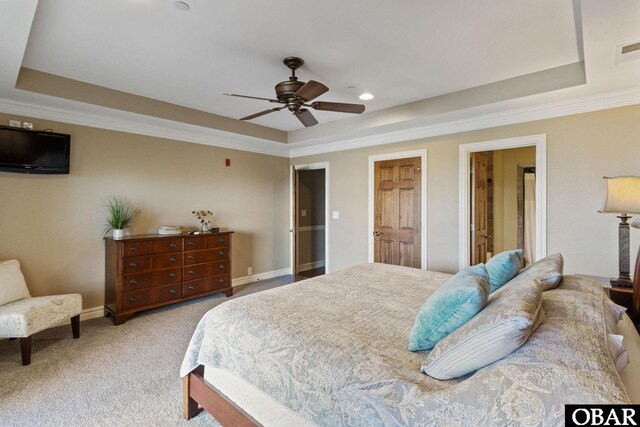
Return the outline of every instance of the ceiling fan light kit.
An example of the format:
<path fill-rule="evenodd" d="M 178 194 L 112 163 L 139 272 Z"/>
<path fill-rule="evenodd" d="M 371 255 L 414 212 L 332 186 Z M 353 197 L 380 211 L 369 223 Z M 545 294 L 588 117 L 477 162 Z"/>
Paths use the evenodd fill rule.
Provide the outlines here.
<path fill-rule="evenodd" d="M 251 120 L 258 117 L 287 108 L 306 128 L 318 124 L 318 122 L 309 109 L 310 108 L 321 111 L 327 111 L 360 114 L 365 111 L 365 106 L 361 104 L 355 104 L 319 101 L 310 103 L 312 100 L 329 91 L 328 87 L 321 83 L 313 80 L 306 82 L 299 81 L 294 72 L 304 64 L 303 59 L 296 57 L 288 57 L 283 60 L 284 65 L 288 67 L 292 73 L 288 80 L 278 83 L 275 87 L 276 99 L 249 96 L 229 93 L 223 95 L 262 100 L 273 103 L 284 104 L 283 106 L 269 109 L 242 118 L 239 120 Z"/>

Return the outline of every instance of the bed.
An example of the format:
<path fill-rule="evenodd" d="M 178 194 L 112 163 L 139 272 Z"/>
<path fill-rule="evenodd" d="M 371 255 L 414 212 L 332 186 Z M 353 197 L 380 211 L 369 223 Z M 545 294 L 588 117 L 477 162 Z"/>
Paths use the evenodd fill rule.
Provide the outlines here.
<path fill-rule="evenodd" d="M 609 351 L 607 337 L 611 330 L 606 294 L 601 285 L 587 278 L 566 275 L 557 289 L 543 292 L 542 303 L 545 319 L 525 343 L 506 357 L 465 376 L 448 380 L 437 380 L 420 372 L 430 352 L 408 352 L 407 335 L 422 304 L 450 275 L 441 273 L 381 264 L 363 264 L 337 272 L 225 302 L 208 312 L 201 320 L 192 338 L 181 368 L 184 385 L 184 414 L 187 419 L 195 416 L 202 407 L 224 425 L 350 425 L 357 426 L 444 425 L 504 425 L 511 423 L 526 425 L 558 425 L 564 423 L 564 403 L 639 403 L 640 337 L 627 315 L 613 326 L 623 338 L 631 363 L 619 374 Z"/>

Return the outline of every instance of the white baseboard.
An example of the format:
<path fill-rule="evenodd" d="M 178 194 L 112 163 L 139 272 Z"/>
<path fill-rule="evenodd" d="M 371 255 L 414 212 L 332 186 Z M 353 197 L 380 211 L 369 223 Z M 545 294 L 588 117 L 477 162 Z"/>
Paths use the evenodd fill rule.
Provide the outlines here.
<path fill-rule="evenodd" d="M 83 309 L 81 313 L 80 314 L 80 320 L 82 321 L 100 317 L 104 316 L 104 305 L 99 305 L 101 306 L 97 306 L 89 308 Z"/>
<path fill-rule="evenodd" d="M 269 279 L 285 275 L 291 275 L 291 268 L 283 268 L 285 269 L 276 270 L 242 277 L 236 278 L 232 280 L 232 287 L 243 285 L 257 281 Z"/>
<path fill-rule="evenodd" d="M 317 261 L 298 265 L 298 269 L 297 270 L 298 272 L 303 271 L 312 270 L 310 269 L 320 268 L 325 266 L 325 261 L 323 260 L 319 260 L 321 261 Z"/>

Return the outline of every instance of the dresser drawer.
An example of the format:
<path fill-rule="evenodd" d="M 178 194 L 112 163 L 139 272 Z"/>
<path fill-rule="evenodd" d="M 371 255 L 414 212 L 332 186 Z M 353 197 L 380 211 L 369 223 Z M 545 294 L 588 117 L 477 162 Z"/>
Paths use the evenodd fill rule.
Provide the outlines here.
<path fill-rule="evenodd" d="M 176 252 L 182 251 L 182 238 L 164 238 L 153 241 L 153 253 L 156 254 Z"/>
<path fill-rule="evenodd" d="M 137 257 L 131 257 L 123 260 L 123 267 L 122 265 L 123 273 L 126 274 L 137 273 L 149 271 L 151 268 L 151 256 L 139 256 Z"/>
<path fill-rule="evenodd" d="M 214 291 L 214 290 L 228 288 L 229 286 L 228 274 L 224 274 L 186 282 L 183 284 L 182 293 L 183 297 Z"/>
<path fill-rule="evenodd" d="M 225 273 L 229 270 L 229 264 L 228 260 L 223 262 L 216 262 L 192 265 L 183 267 L 183 276 L 185 281 L 188 281 Z"/>
<path fill-rule="evenodd" d="M 126 257 L 145 255 L 153 253 L 153 241 L 139 241 L 135 242 L 124 242 L 124 251 L 123 256 Z"/>
<path fill-rule="evenodd" d="M 151 266 L 152 270 L 156 270 L 168 268 L 178 267 L 182 266 L 182 253 L 169 253 L 165 254 L 155 255 L 151 257 Z"/>
<path fill-rule="evenodd" d="M 224 260 L 228 259 L 228 255 L 229 249 L 225 247 L 226 248 L 219 248 L 207 250 L 205 251 L 206 255 L 206 262 Z"/>
<path fill-rule="evenodd" d="M 184 239 L 184 250 L 187 251 L 195 250 L 204 249 L 205 245 L 205 239 L 201 237 L 187 237 L 185 238 Z"/>
<path fill-rule="evenodd" d="M 178 283 L 182 281 L 181 268 L 177 268 L 157 271 L 144 273 L 123 275 L 123 279 L 122 286 L 123 292 L 133 291 L 138 289 L 159 286 L 169 284 Z"/>
<path fill-rule="evenodd" d="M 229 247 L 229 234 L 221 234 L 219 235 L 208 236 L 204 239 L 206 240 L 205 246 L 208 248 Z"/>
<path fill-rule="evenodd" d="M 190 252 L 185 252 L 184 265 L 190 265 L 222 260 L 228 259 L 228 248 L 218 248 L 214 249 L 210 249 Z"/>
<path fill-rule="evenodd" d="M 207 261 L 206 256 L 206 251 L 202 250 L 198 251 L 184 252 L 184 265 L 190 265 L 203 263 Z"/>
<path fill-rule="evenodd" d="M 131 309 L 181 298 L 181 285 L 178 284 L 145 289 L 122 294 L 122 304 L 123 310 L 127 310 Z"/>

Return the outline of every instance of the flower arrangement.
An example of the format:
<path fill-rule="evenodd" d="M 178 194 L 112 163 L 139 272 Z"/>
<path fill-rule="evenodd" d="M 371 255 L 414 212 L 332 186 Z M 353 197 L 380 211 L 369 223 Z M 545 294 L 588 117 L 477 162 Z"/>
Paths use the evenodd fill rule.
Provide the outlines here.
<path fill-rule="evenodd" d="M 199 221 L 201 225 L 202 229 L 202 231 L 208 231 L 213 217 L 213 212 L 208 210 L 198 210 L 196 211 L 192 211 L 192 212 Z"/>

